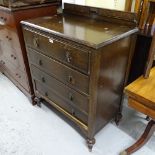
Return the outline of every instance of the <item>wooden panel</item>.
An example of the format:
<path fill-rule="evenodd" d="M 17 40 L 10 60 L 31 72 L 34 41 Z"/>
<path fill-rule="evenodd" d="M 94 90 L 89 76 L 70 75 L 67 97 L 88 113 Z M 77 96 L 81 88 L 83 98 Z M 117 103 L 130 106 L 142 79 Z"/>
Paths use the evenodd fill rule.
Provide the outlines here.
<path fill-rule="evenodd" d="M 0 37 L 1 35 L 0 47 L 1 53 L 0 51 L 0 56 L 3 57 L 7 58 L 8 62 L 9 61 L 17 68 L 24 71 L 25 69 L 25 67 L 23 57 L 21 51 L 21 50 L 18 38 L 16 33 L 14 29 L 12 29 L 4 28 L 0 30 Z"/>
<path fill-rule="evenodd" d="M 83 111 L 83 113 L 88 114 L 88 97 L 83 95 L 79 93 L 78 93 L 72 89 L 61 83 L 54 78 L 43 72 L 33 65 L 32 66 L 31 64 L 30 69 L 31 67 L 32 77 L 41 83 L 43 84 L 41 85 L 45 85 L 50 88 L 51 88 L 53 92 L 65 100 L 68 104 L 72 105 L 77 108 L 81 111 Z"/>
<path fill-rule="evenodd" d="M 146 63 L 148 56 L 149 51 L 152 40 L 152 37 L 150 36 L 146 36 L 139 34 L 137 36 L 136 47 L 135 45 L 134 55 L 132 59 L 131 67 L 129 76 L 128 83 L 129 84 L 134 81 L 141 76 L 144 72 Z"/>
<path fill-rule="evenodd" d="M 146 115 L 151 117 L 151 118 L 155 119 L 155 107 L 154 109 L 150 107 L 146 106 L 140 102 L 138 102 L 135 100 L 129 97 L 128 101 L 128 105 L 134 109 Z"/>
<path fill-rule="evenodd" d="M 131 38 L 127 37 L 112 44 L 103 48 L 102 50 L 101 57 L 101 61 L 99 77 L 98 84 L 98 99 L 97 114 L 97 118 L 96 122 L 97 130 L 101 129 L 107 122 L 108 124 L 108 120 L 113 117 L 118 113 L 119 109 L 121 106 L 121 97 L 123 97 L 119 95 L 123 93 L 124 84 L 125 82 L 126 72 L 129 68 L 128 66 L 129 56 L 131 44 Z M 106 51 L 106 53 L 103 52 Z"/>
<path fill-rule="evenodd" d="M 27 77 L 26 74 L 26 72 L 21 71 L 12 65 L 7 59 L 8 58 L 2 57 L 4 58 L 0 58 L 0 64 L 2 67 L 4 69 L 8 72 L 10 76 L 11 76 L 17 81 L 18 81 L 19 84 L 23 87 L 29 92 L 30 92 L 30 90 Z"/>
<path fill-rule="evenodd" d="M 43 55 L 31 49 L 28 49 L 28 54 L 30 62 L 31 63 L 37 66 L 42 70 L 51 75 L 57 79 L 81 92 L 89 94 L 88 93 L 89 84 L 89 80 L 88 76 L 87 76 L 69 68 L 58 62 Z"/>
<path fill-rule="evenodd" d="M 48 56 L 58 60 L 69 66 L 73 67 L 86 73 L 88 73 L 89 63 L 89 56 L 88 52 L 82 51 L 62 43 L 60 41 L 56 40 L 51 37 L 46 37 L 24 29 L 24 34 L 25 40 L 28 46 L 35 49 L 44 54 Z"/>
<path fill-rule="evenodd" d="M 102 20 L 111 21 L 114 23 L 118 23 L 118 22 L 122 23 L 126 25 L 136 25 L 136 20 L 137 18 L 135 13 L 119 11 L 115 10 L 106 9 L 93 7 L 85 6 L 78 5 L 65 3 L 64 5 L 64 9 L 63 11 L 64 13 L 73 14 L 84 16 L 88 17 Z"/>
<path fill-rule="evenodd" d="M 0 61 L 1 59 L 3 65 L 4 61 L 8 61 L 1 68 L 1 72 L 5 73 L 10 80 L 27 96 L 32 100 L 33 94 L 33 88 L 28 63 L 24 42 L 21 26 L 20 22 L 22 20 L 36 17 L 48 15 L 52 15 L 56 13 L 56 5 L 59 3 L 50 3 L 46 4 L 43 4 L 35 5 L 27 7 L 21 7 L 14 9 L 0 6 Z"/>
<path fill-rule="evenodd" d="M 44 4 L 45 2 L 45 4 L 49 2 L 55 2 L 58 0 L 42 0 L 44 1 L 40 0 L 0 0 L 0 5 L 10 8 L 18 8 L 22 7 L 31 6 L 32 5 L 33 6 L 39 4 Z"/>
<path fill-rule="evenodd" d="M 79 111 L 75 108 L 69 104 L 68 103 L 66 100 L 61 97 L 51 89 L 35 80 L 34 82 L 35 84 L 35 89 L 44 96 L 48 98 L 56 104 L 71 114 L 75 117 L 79 119 L 81 121 L 86 124 L 88 123 L 88 119 L 87 115 L 84 114 Z"/>

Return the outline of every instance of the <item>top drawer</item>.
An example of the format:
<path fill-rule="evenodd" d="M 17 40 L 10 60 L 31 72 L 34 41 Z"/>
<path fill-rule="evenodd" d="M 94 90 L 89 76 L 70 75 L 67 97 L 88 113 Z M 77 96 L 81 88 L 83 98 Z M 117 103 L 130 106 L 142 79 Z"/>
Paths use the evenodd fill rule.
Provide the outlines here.
<path fill-rule="evenodd" d="M 14 18 L 12 14 L 8 12 L 6 12 L 2 10 L 0 10 L 0 26 L 9 26 L 14 27 L 15 23 L 14 22 Z"/>
<path fill-rule="evenodd" d="M 48 56 L 58 60 L 69 66 L 81 71 L 85 73 L 88 73 L 89 67 L 89 53 L 85 51 L 79 50 L 70 46 L 64 44 L 58 41 L 51 38 L 46 37 L 24 29 L 24 36 L 27 46 L 31 47 Z"/>

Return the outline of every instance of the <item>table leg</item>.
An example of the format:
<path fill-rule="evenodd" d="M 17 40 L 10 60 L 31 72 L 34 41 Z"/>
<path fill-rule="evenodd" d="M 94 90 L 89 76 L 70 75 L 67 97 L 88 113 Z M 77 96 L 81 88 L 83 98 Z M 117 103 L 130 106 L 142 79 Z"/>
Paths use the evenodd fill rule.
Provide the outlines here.
<path fill-rule="evenodd" d="M 141 148 L 143 145 L 144 147 L 144 143 L 145 145 L 153 134 L 155 130 L 155 121 L 153 120 L 151 120 L 148 124 L 143 134 L 140 138 L 135 144 L 128 148 L 124 151 L 119 154 L 122 155 L 129 155 L 135 152 Z"/>

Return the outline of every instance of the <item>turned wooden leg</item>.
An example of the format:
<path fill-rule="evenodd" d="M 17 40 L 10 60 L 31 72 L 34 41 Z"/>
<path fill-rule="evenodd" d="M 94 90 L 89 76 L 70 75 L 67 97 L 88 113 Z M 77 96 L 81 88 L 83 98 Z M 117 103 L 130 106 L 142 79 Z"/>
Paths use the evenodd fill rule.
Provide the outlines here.
<path fill-rule="evenodd" d="M 42 99 L 37 97 L 35 97 L 33 101 L 33 104 L 38 106 L 41 107 L 41 103 Z"/>
<path fill-rule="evenodd" d="M 88 148 L 91 153 L 92 151 L 93 145 L 94 145 L 96 141 L 95 138 L 91 139 L 88 138 L 87 141 Z"/>
<path fill-rule="evenodd" d="M 122 155 L 129 155 L 135 152 L 141 148 L 143 145 L 144 147 L 144 143 L 145 145 L 153 134 L 155 130 L 155 121 L 153 120 L 151 120 L 148 124 L 143 134 L 137 142 L 133 145 L 124 151 L 119 154 Z"/>
<path fill-rule="evenodd" d="M 120 112 L 116 115 L 115 120 L 115 122 L 117 126 L 118 126 L 120 122 L 122 119 L 122 113 Z"/>

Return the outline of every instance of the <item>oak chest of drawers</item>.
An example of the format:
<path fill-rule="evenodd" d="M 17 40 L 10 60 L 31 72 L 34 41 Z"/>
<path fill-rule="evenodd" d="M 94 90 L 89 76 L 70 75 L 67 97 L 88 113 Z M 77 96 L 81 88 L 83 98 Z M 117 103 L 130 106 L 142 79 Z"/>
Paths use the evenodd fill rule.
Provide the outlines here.
<path fill-rule="evenodd" d="M 28 19 L 33 17 L 37 17 L 41 16 L 50 15 L 56 14 L 57 7 L 57 3 L 51 3 L 46 4 L 42 4 L 25 7 L 9 8 L 0 6 L 0 71 L 4 73 L 10 80 L 12 80 L 15 85 L 31 100 L 31 97 L 32 99 L 34 93 L 33 92 L 32 84 L 28 63 L 24 42 L 22 31 L 20 24 L 20 21 L 24 19 Z"/>
<path fill-rule="evenodd" d="M 28 57 L 33 82 L 34 90 L 36 98 L 34 100 L 37 104 L 45 100 L 71 120 L 79 127 L 87 139 L 88 146 L 90 150 L 95 142 L 94 135 L 111 120 L 115 117 L 118 122 L 118 118 L 121 108 L 121 101 L 125 82 L 127 78 L 134 46 L 136 32 L 138 31 L 135 25 L 135 14 L 120 12 L 76 5 L 65 4 L 65 6 L 63 14 L 38 18 L 22 22 L 24 36 Z"/>

